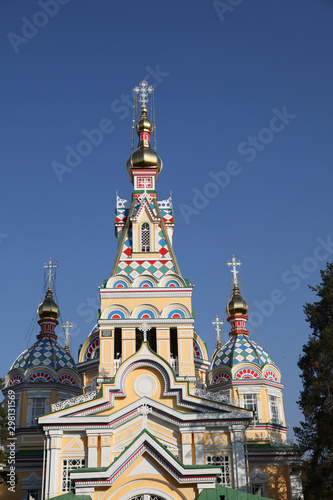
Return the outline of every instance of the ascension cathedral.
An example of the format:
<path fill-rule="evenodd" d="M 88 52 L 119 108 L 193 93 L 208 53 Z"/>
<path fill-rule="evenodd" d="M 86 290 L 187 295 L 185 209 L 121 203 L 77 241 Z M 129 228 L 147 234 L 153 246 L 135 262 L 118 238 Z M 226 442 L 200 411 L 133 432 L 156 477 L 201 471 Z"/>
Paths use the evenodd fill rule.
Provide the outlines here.
<path fill-rule="evenodd" d="M 81 500 L 249 500 L 261 497 L 279 500 L 303 499 L 300 480 L 293 468 L 299 458 L 286 438 L 287 428 L 284 415 L 281 373 L 270 354 L 252 339 L 247 328 L 248 305 L 242 296 L 237 261 L 234 256 L 229 262 L 233 288 L 226 310 L 230 337 L 223 345 L 220 338 L 220 321 L 216 318 L 217 343 L 211 358 L 205 344 L 196 331 L 191 301 L 193 288 L 182 275 L 173 248 L 174 213 L 171 198 L 159 201 L 155 186 L 162 173 L 162 161 L 151 146 L 154 110 L 148 114 L 149 105 L 153 109 L 153 88 L 144 81 L 134 89 L 134 95 L 142 107 L 135 127 L 140 141 L 125 165 L 133 188 L 130 200 L 116 197 L 115 230 L 118 246 L 110 277 L 99 287 L 100 303 L 96 325 L 88 335 L 75 360 L 68 339 L 70 322 L 65 323 L 66 342 L 64 346 L 59 343 L 57 329 L 60 313 L 54 289 L 54 264 L 51 258 L 46 267 L 45 297 L 38 309 L 39 332 L 32 346 L 18 355 L 6 376 L 3 392 L 6 398 L 15 402 L 16 420 L 15 425 L 16 480 L 15 493 L 2 484 L 0 491 L 1 500 L 42 500 L 46 499 Z"/>

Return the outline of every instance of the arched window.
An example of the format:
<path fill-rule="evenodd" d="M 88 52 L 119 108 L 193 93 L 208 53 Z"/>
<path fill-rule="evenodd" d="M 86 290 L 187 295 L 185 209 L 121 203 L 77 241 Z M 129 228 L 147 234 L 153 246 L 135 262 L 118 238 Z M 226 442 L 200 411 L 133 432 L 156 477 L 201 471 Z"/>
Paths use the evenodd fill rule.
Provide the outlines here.
<path fill-rule="evenodd" d="M 150 230 L 149 223 L 145 222 L 141 224 L 141 252 L 150 252 Z"/>

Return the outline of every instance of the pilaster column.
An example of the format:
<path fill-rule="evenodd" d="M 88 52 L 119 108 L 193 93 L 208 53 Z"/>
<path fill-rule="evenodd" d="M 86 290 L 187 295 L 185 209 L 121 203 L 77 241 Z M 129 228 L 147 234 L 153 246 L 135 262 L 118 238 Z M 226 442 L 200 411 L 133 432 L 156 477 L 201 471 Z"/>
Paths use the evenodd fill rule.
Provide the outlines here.
<path fill-rule="evenodd" d="M 245 425 L 235 425 L 231 427 L 230 433 L 232 445 L 233 459 L 234 480 L 235 488 L 242 491 L 246 491 L 247 485 L 246 471 L 245 454 L 244 444 L 245 440 Z"/>
<path fill-rule="evenodd" d="M 88 444 L 88 465 L 87 465 L 89 468 L 93 467 L 97 467 L 97 462 L 98 440 L 98 434 L 95 430 L 91 430 L 87 429 L 86 432 Z"/>
<path fill-rule="evenodd" d="M 193 464 L 192 451 L 192 430 L 189 428 L 181 428 L 180 430 L 181 434 L 182 454 L 182 461 L 184 465 L 191 465 Z"/>
<path fill-rule="evenodd" d="M 105 467 L 110 465 L 111 442 L 113 431 L 111 430 L 112 431 L 107 431 L 107 433 L 101 432 L 101 467 Z"/>
<path fill-rule="evenodd" d="M 201 427 L 203 428 L 196 428 L 194 434 L 195 454 L 195 465 L 204 465 L 204 437 L 205 427 Z"/>
<path fill-rule="evenodd" d="M 59 479 L 61 475 L 60 466 L 60 461 L 61 439 L 63 434 L 63 430 L 48 430 L 47 447 L 47 466 L 46 470 L 45 491 L 45 498 L 51 498 L 58 495 L 61 491 L 58 491 L 59 487 Z"/>

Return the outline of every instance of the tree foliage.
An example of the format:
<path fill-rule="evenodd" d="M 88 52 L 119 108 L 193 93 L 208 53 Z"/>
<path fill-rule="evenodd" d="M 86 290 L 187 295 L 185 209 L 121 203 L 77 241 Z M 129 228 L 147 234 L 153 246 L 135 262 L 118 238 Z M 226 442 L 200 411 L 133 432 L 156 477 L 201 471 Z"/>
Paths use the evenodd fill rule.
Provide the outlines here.
<path fill-rule="evenodd" d="M 320 299 L 312 304 L 306 303 L 304 307 L 304 312 L 312 330 L 309 340 L 303 347 L 303 353 L 300 357 L 298 365 L 301 370 L 301 375 L 303 387 L 298 403 L 305 419 L 300 423 L 300 427 L 294 429 L 297 438 L 299 450 L 303 456 L 302 469 L 302 475 L 305 498 L 309 500 L 316 499 L 328 499 L 333 498 L 333 365 L 333 263 L 328 263 L 326 269 L 321 272 L 322 283 L 315 287 L 309 287 Z"/>

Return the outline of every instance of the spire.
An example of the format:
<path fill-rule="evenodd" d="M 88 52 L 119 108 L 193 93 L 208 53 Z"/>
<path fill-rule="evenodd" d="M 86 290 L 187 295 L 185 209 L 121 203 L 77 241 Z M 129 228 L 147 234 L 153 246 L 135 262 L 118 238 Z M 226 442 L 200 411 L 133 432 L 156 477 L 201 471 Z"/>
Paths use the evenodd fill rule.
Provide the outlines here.
<path fill-rule="evenodd" d="M 231 325 L 232 329 L 231 328 L 230 336 L 241 334 L 248 334 L 249 332 L 245 329 L 245 325 L 248 318 L 246 315 L 248 310 L 248 305 L 241 295 L 238 285 L 239 281 L 238 274 L 239 276 L 239 270 L 236 268 L 241 266 L 241 261 L 237 262 L 237 261 L 234 255 L 233 256 L 231 262 L 227 262 L 232 277 L 233 285 L 233 290 L 231 299 L 227 305 L 228 321 Z"/>
<path fill-rule="evenodd" d="M 47 265 L 45 263 L 43 267 L 46 272 L 47 282 L 48 286 L 46 294 L 44 299 L 37 309 L 37 312 L 40 318 L 38 322 L 41 327 L 41 330 L 37 338 L 46 337 L 57 339 L 57 337 L 54 331 L 56 326 L 59 322 L 57 320 L 60 314 L 59 308 L 53 298 L 52 289 L 52 278 L 56 275 L 51 271 L 59 266 L 53 262 L 51 256 Z"/>
<path fill-rule="evenodd" d="M 141 109 L 141 116 L 135 127 L 139 138 L 138 148 L 134 151 L 133 151 L 126 164 L 126 168 L 130 175 L 130 180 L 134 183 L 135 191 L 143 188 L 135 183 L 135 176 L 140 175 L 147 174 L 151 181 L 149 186 L 152 191 L 155 187 L 155 180 L 158 181 L 158 175 L 162 169 L 162 161 L 150 145 L 150 136 L 153 130 L 153 126 L 148 117 L 148 111 L 146 105 L 148 102 L 148 96 L 153 93 L 154 89 L 145 81 L 143 81 L 133 89 L 135 96 L 139 96 L 139 102 L 142 104 Z M 134 115 L 133 117 L 133 127 L 134 125 Z M 154 180 L 151 179 L 153 175 Z"/>
<path fill-rule="evenodd" d="M 63 332 L 65 339 L 65 349 L 69 354 L 70 352 L 70 340 L 71 332 L 68 330 L 71 330 L 73 328 L 73 324 L 69 322 L 68 318 L 67 318 L 65 323 L 61 325 L 63 330 Z"/>
<path fill-rule="evenodd" d="M 222 333 L 222 328 L 219 328 L 223 326 L 224 322 L 222 320 L 221 322 L 219 318 L 216 314 L 215 322 L 213 319 L 212 324 L 212 325 L 216 325 L 215 326 L 214 330 L 216 331 L 216 337 L 217 343 L 216 347 L 218 350 L 221 346 L 221 338 L 220 334 Z"/>

